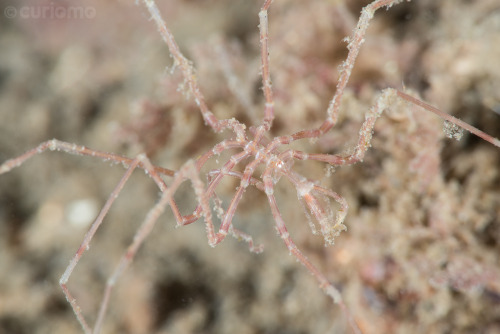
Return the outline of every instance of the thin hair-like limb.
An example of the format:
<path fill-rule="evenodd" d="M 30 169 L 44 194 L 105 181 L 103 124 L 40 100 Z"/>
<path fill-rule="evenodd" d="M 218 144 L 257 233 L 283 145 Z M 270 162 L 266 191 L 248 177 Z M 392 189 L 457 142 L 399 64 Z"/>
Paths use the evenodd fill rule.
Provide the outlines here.
<path fill-rule="evenodd" d="M 64 293 L 85 333 L 89 334 L 93 332 L 83 316 L 82 311 L 76 300 L 72 295 L 67 287 L 67 283 L 74 269 L 85 251 L 89 249 L 91 241 L 104 219 L 112 205 L 117 198 L 126 183 L 138 165 L 142 162 L 140 158 L 135 158 L 131 163 L 129 167 L 113 191 L 85 236 L 82 243 L 61 277 L 59 283 Z M 94 334 L 99 332 L 94 329 Z M 96 324 L 100 324 L 99 320 Z"/>
<path fill-rule="evenodd" d="M 127 167 L 135 160 L 117 154 L 105 152 L 88 148 L 84 146 L 62 141 L 56 139 L 52 139 L 41 143 L 36 147 L 15 158 L 6 161 L 0 165 L 0 174 L 6 173 L 15 168 L 20 166 L 33 157 L 47 151 L 59 151 L 75 155 L 81 155 L 99 158 L 105 161 L 111 161 L 115 163 L 120 163 Z M 157 173 L 169 176 L 174 176 L 175 171 L 165 168 L 154 165 L 153 170 Z M 138 167 L 143 168 L 143 163 L 139 162 Z"/>
<path fill-rule="evenodd" d="M 457 118 L 442 111 L 435 107 L 401 91 L 397 90 L 396 92 L 399 97 L 435 114 L 443 119 L 456 125 L 464 129 L 488 142 L 500 148 L 500 140 L 486 133 L 463 121 Z"/>
<path fill-rule="evenodd" d="M 340 293 L 329 281 L 324 274 L 313 265 L 307 258 L 297 247 L 291 238 L 280 212 L 275 198 L 272 179 L 270 173 L 265 173 L 264 177 L 265 191 L 269 203 L 278 233 L 284 242 L 287 248 L 294 257 L 307 268 L 319 283 L 320 288 L 337 304 L 339 304 L 346 317 L 351 328 L 355 334 L 362 334 L 360 329 L 351 313 L 345 304 Z"/>

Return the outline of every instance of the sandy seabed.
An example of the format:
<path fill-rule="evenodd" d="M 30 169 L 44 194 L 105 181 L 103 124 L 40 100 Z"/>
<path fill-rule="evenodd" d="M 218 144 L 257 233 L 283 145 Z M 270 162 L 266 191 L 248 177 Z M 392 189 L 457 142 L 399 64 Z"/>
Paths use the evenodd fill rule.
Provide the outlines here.
<path fill-rule="evenodd" d="M 344 196 L 351 207 L 346 220 L 347 230 L 338 237 L 334 246 L 325 247 L 321 237 L 313 235 L 294 189 L 284 178 L 276 188 L 277 200 L 295 243 L 340 291 L 364 333 L 500 333 L 500 150 L 467 133 L 460 141 L 446 139 L 440 118 L 405 103 L 396 103 L 376 124 L 372 147 L 361 164 L 326 170 L 322 163 L 295 163 L 295 170 Z M 9 1 L 0 4 L 0 161 L 4 161 L 52 138 L 132 157 L 144 150 L 155 164 L 176 170 L 188 159 L 197 157 L 230 134 L 217 135 L 204 125 L 194 102 L 185 96 L 179 71 L 170 72 L 171 59 L 145 8 L 130 1 L 106 3 L 96 1 Z M 262 254 L 251 254 L 246 244 L 230 238 L 214 248 L 209 247 L 202 221 L 177 229 L 170 211 L 161 217 L 155 229 L 113 291 L 102 333 L 350 333 L 344 315 L 318 287 L 316 281 L 288 252 L 276 232 L 266 197 L 256 189 L 247 190 L 233 223 L 266 247 Z M 365 113 L 385 86 L 403 89 L 493 135 L 500 138 L 500 20 L 500 6 L 497 0 L 413 0 L 376 13 L 345 95 L 338 125 L 316 142 L 300 141 L 293 147 L 308 152 L 339 153 L 352 151 Z M 19 168 L 0 176 L 0 334 L 81 333 L 80 327 L 57 282 L 93 220 L 124 172 L 123 167 L 91 158 L 50 152 L 35 157 Z M 335 89 L 339 67 L 347 52 L 343 38 L 351 34 L 364 1 L 316 0 L 274 1 L 269 12 L 271 70 L 276 104 L 276 119 L 271 136 L 287 134 L 320 125 Z M 258 25 L 259 2 L 244 0 L 169 1 L 159 6 L 186 56 L 192 59 L 209 107 L 219 117 L 235 117 L 249 126 L 261 119 L 263 102 L 259 72 Z M 94 323 L 105 283 L 140 224 L 159 196 L 155 183 L 140 171 L 135 171 L 68 283 L 89 322 Z M 191 212 L 196 204 L 188 183 L 175 196 L 185 213 Z M 217 191 L 226 208 L 238 183 L 229 179 Z M 230 154 L 212 160 L 207 170 L 225 162 Z M 69 16 L 74 7 L 86 9 L 80 18 Z M 228 81 L 228 69 L 238 82 Z M 56 8 L 67 16 L 56 17 Z"/>

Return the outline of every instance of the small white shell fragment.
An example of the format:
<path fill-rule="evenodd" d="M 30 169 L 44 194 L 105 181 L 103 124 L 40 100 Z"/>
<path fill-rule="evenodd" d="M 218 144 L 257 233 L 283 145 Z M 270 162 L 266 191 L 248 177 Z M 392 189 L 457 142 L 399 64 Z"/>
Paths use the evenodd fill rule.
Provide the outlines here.
<path fill-rule="evenodd" d="M 97 201 L 91 198 L 72 201 L 68 206 L 66 212 L 66 218 L 69 224 L 76 227 L 81 228 L 89 226 L 93 221 L 96 217 L 98 213 L 98 206 Z"/>

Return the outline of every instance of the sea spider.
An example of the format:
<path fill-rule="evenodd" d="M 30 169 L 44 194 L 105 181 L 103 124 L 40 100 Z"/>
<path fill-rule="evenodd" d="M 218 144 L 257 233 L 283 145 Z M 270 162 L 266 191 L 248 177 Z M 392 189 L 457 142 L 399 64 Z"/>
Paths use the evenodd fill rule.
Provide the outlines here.
<path fill-rule="evenodd" d="M 337 123 L 341 100 L 370 21 L 377 9 L 394 5 L 401 0 L 376 0 L 364 8 L 353 36 L 349 40 L 349 54 L 341 70 L 336 92 L 329 105 L 326 118 L 320 126 L 311 130 L 300 131 L 291 135 L 269 138 L 274 118 L 274 102 L 270 76 L 267 15 L 272 0 L 266 0 L 259 13 L 260 25 L 261 61 L 262 81 L 265 100 L 264 118 L 259 125 L 247 131 L 246 126 L 235 119 L 220 120 L 211 112 L 199 87 L 193 67 L 181 52 L 153 0 L 143 0 L 169 49 L 176 66 L 181 69 L 188 90 L 195 100 L 206 124 L 218 133 L 227 130 L 234 132 L 234 136 L 217 144 L 212 149 L 195 160 L 189 160 L 176 172 L 152 165 L 147 157 L 142 154 L 133 159 L 56 140 L 47 141 L 30 151 L 1 165 L 0 173 L 5 173 L 20 165 L 33 156 L 49 150 L 92 156 L 124 164 L 128 169 L 110 196 L 60 280 L 60 284 L 80 323 L 86 333 L 98 333 L 102 327 L 112 288 L 117 280 L 132 260 L 166 206 L 170 206 L 179 226 L 190 224 L 203 217 L 205 221 L 209 245 L 216 246 L 229 234 L 248 243 L 251 251 L 260 252 L 262 247 L 254 245 L 250 236 L 232 226 L 233 217 L 244 193 L 252 185 L 265 193 L 279 234 L 290 252 L 314 275 L 323 291 L 341 306 L 354 332 L 361 332 L 343 301 L 340 293 L 328 280 L 303 254 L 295 245 L 288 232 L 274 196 L 274 187 L 282 177 L 290 181 L 296 189 L 298 196 L 317 223 L 326 243 L 332 244 L 341 231 L 345 230 L 344 220 L 348 207 L 346 200 L 338 194 L 300 175 L 292 169 L 294 161 L 322 161 L 334 166 L 350 165 L 362 161 L 370 144 L 375 121 L 394 99 L 400 98 L 433 112 L 445 119 L 480 136 L 498 146 L 499 142 L 465 123 L 451 117 L 405 93 L 392 89 L 384 90 L 373 107 L 369 110 L 359 133 L 358 143 L 353 153 L 337 155 L 309 153 L 286 148 L 292 142 L 304 139 L 316 139 L 324 135 Z M 162 192 L 160 200 L 150 211 L 116 269 L 108 280 L 107 285 L 95 325 L 91 326 L 87 323 L 77 302 L 68 289 L 67 284 L 69 278 L 115 200 L 135 168 L 142 168 L 152 177 Z M 215 190 L 226 175 L 240 180 L 239 186 L 226 210 L 216 204 L 215 209 L 221 214 L 221 223 L 218 230 L 214 227 L 210 200 L 216 200 Z M 190 180 L 195 191 L 198 205 L 191 215 L 182 215 L 172 197 L 181 184 Z M 208 174 L 208 185 L 204 184 L 199 174 L 207 162 L 226 151 L 240 150 L 218 169 L 211 170 Z M 340 205 L 340 210 L 334 215 L 326 204 L 331 198 Z M 174 177 L 168 187 L 160 175 Z M 264 171 L 260 177 L 255 175 L 259 166 L 264 166 Z M 235 171 L 235 166 L 244 164 L 243 172 Z"/>

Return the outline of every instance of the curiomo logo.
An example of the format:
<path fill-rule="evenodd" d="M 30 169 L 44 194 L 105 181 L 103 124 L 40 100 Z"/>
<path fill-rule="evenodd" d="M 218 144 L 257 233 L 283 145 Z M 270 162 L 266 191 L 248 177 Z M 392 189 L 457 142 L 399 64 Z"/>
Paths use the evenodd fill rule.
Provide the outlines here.
<path fill-rule="evenodd" d="M 19 7 L 13 6 L 7 6 L 4 10 L 4 17 L 11 19 L 17 18 L 20 19 L 47 19 L 51 20 L 56 19 L 72 19 L 76 20 L 89 19 L 93 19 L 96 15 L 96 11 L 95 7 L 89 6 L 76 6 L 53 3 L 42 5 L 27 5 Z"/>

